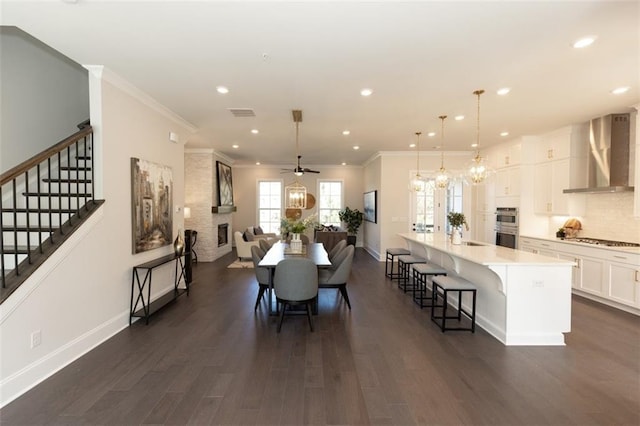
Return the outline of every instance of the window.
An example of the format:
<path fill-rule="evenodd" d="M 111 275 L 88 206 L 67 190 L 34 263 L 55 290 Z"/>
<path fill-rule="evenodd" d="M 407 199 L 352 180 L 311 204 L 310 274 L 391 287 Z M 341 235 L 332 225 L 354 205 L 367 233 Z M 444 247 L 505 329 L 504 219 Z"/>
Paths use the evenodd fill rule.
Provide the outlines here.
<path fill-rule="evenodd" d="M 412 211 L 413 225 L 412 227 L 415 232 L 434 232 L 434 217 L 435 201 L 433 185 L 431 185 L 425 182 L 422 191 L 416 192 L 412 192 L 412 203 L 411 201 Z"/>
<path fill-rule="evenodd" d="M 280 222 L 282 215 L 282 182 L 279 180 L 275 181 L 258 181 L 258 225 L 262 228 L 264 232 L 272 232 L 278 234 L 280 233 Z"/>
<path fill-rule="evenodd" d="M 338 215 L 339 211 L 342 210 L 343 198 L 343 181 L 319 181 L 318 221 L 324 225 L 329 225 L 340 226 L 341 222 Z"/>
<path fill-rule="evenodd" d="M 447 191 L 446 209 L 445 216 L 446 217 L 450 211 L 463 212 L 463 185 L 461 181 L 456 181 L 450 185 Z M 446 224 L 446 233 L 450 233 L 451 231 L 449 224 L 447 219 Z"/>

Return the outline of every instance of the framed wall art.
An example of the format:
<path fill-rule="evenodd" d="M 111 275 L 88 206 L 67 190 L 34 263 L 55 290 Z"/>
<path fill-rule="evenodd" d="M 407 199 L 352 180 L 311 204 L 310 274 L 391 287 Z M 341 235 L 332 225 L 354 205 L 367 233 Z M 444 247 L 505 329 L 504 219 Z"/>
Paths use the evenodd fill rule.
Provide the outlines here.
<path fill-rule="evenodd" d="M 377 195 L 377 190 L 368 192 L 364 193 L 364 204 L 363 202 L 364 210 L 364 220 L 370 222 L 377 223 L 377 213 L 376 209 Z"/>
<path fill-rule="evenodd" d="M 171 244 L 172 240 L 173 184 L 172 171 L 171 167 L 131 157 L 132 209 L 132 250 L 134 254 Z"/>
<path fill-rule="evenodd" d="M 231 167 L 219 161 L 216 161 L 217 179 L 217 186 L 218 206 L 233 206 L 234 204 L 233 196 L 232 173 Z"/>

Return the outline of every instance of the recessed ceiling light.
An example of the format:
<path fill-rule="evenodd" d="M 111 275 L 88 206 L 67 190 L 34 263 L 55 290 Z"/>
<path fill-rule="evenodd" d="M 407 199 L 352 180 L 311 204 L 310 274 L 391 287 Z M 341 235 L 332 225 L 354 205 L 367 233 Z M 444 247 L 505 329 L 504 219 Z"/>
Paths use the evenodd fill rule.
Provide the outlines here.
<path fill-rule="evenodd" d="M 429 132 L 427 135 L 427 136 L 432 137 L 433 137 L 437 134 L 434 132 Z"/>
<path fill-rule="evenodd" d="M 344 135 L 345 135 L 345 136 L 350 134 L 350 131 L 349 130 L 345 130 L 341 133 Z"/>
<path fill-rule="evenodd" d="M 507 87 L 502 88 L 498 89 L 496 93 L 499 95 L 503 96 L 508 94 L 509 93 L 511 89 Z"/>
<path fill-rule="evenodd" d="M 473 143 L 472 145 L 471 143 L 471 147 L 475 148 L 476 147 L 479 145 L 477 143 Z"/>
<path fill-rule="evenodd" d="M 217 86 L 216 89 L 217 92 L 221 94 L 227 94 L 229 91 L 230 90 L 226 87 L 224 86 Z"/>
<path fill-rule="evenodd" d="M 414 143 L 412 143 L 408 146 L 411 148 L 415 148 L 416 146 L 416 144 Z"/>
<path fill-rule="evenodd" d="M 630 87 L 626 86 L 624 87 L 619 87 L 615 89 L 612 90 L 611 93 L 617 95 L 625 93 L 630 90 Z"/>
<path fill-rule="evenodd" d="M 589 46 L 595 41 L 595 37 L 589 36 L 580 39 L 575 42 L 574 41 L 573 47 L 576 48 L 584 48 Z"/>
<path fill-rule="evenodd" d="M 260 131 L 256 129 L 252 129 L 251 132 L 253 134 L 258 134 L 259 132 Z"/>
<path fill-rule="evenodd" d="M 359 150 L 360 148 L 360 147 L 356 145 L 357 146 L 353 146 L 354 151 L 355 150 Z"/>
<path fill-rule="evenodd" d="M 239 147 L 239 145 L 235 144 L 231 146 L 233 147 L 231 148 L 238 149 Z"/>
<path fill-rule="evenodd" d="M 346 162 L 342 162 L 341 164 L 342 166 L 346 166 L 347 163 Z"/>
<path fill-rule="evenodd" d="M 363 88 L 360 93 L 361 95 L 366 97 L 371 95 L 373 93 L 372 89 L 367 88 Z"/>
<path fill-rule="evenodd" d="M 466 117 L 463 115 L 458 115 L 453 118 L 457 121 L 460 121 L 464 119 Z"/>
<path fill-rule="evenodd" d="M 502 133 L 501 131 L 500 136 L 504 137 L 509 135 L 509 132 L 505 131 L 503 132 Z"/>
<path fill-rule="evenodd" d="M 260 165 L 262 164 L 259 162 L 254 163 L 259 166 Z"/>

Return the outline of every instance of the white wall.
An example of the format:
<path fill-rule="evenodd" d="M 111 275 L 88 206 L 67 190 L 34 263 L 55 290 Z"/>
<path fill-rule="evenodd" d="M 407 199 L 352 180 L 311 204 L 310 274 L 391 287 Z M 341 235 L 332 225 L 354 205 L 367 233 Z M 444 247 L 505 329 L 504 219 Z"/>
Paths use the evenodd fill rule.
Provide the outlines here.
<path fill-rule="evenodd" d="M 380 236 L 379 259 L 383 259 L 387 248 L 396 247 L 406 247 L 406 242 L 397 234 L 411 231 L 412 225 L 412 220 L 409 216 L 410 212 L 410 199 L 411 195 L 408 188 L 410 177 L 416 172 L 416 152 L 382 152 L 381 156 L 380 177 L 381 186 L 378 195 L 378 221 Z M 471 160 L 471 153 L 459 152 L 455 153 L 447 153 L 445 157 L 445 168 L 451 172 L 458 174 L 462 172 L 467 161 Z M 420 161 L 421 175 L 426 176 L 440 168 L 440 153 L 435 152 L 421 153 Z M 471 187 L 465 187 L 463 211 L 468 218 L 473 217 L 471 205 Z M 367 169 L 379 167 L 373 162 L 367 165 Z M 375 170 L 365 171 L 365 173 L 376 174 Z"/>
<path fill-rule="evenodd" d="M 15 27 L 0 26 L 0 115 L 2 122 L 0 129 L 0 172 L 4 172 L 78 131 L 77 125 L 89 118 L 89 95 L 87 71 L 79 65 Z"/>
<path fill-rule="evenodd" d="M 382 160 L 379 155 L 365 165 L 363 179 L 364 191 L 367 192 L 377 190 L 376 211 L 376 223 L 373 223 L 365 221 L 363 225 L 363 245 L 368 252 L 373 256 L 377 258 L 381 257 L 380 252 L 381 220 L 381 211 L 383 206 L 381 189 L 382 185 L 382 181 L 381 177 L 382 171 Z"/>
<path fill-rule="evenodd" d="M 95 126 L 97 150 L 103 157 L 96 159 L 103 171 L 100 197 L 106 200 L 104 206 L 76 234 L 0 307 L 0 324 L 2 332 L 0 375 L 0 392 L 3 405 L 128 325 L 132 267 L 172 252 L 173 248 L 169 246 L 134 255 L 132 249 L 130 157 L 135 157 L 170 166 L 173 170 L 174 206 L 181 207 L 184 199 L 184 146 L 168 141 L 169 132 L 179 133 L 184 141 L 189 130 L 189 125 L 114 77 L 108 80 L 96 78 L 96 86 L 92 87 L 92 96 L 101 96 L 101 100 L 91 99 L 103 114 L 90 117 Z M 153 272 L 153 293 L 156 294 L 173 286 L 173 265 L 169 264 Z M 37 330 L 41 330 L 42 344 L 34 349 L 30 349 L 30 335 Z M 179 227 L 184 229 L 182 214 L 174 209 L 174 237 Z"/>
<path fill-rule="evenodd" d="M 257 219 L 257 183 L 259 179 L 281 179 L 285 185 L 294 183 L 294 174 L 280 174 L 280 168 L 261 166 L 251 166 L 239 167 L 235 166 L 233 170 L 234 201 L 238 208 L 234 216 L 234 231 L 243 231 L 247 227 L 256 225 Z M 298 178 L 299 182 L 307 187 L 307 191 L 317 197 L 318 193 L 318 180 L 325 180 L 332 179 L 344 181 L 344 205 L 363 212 L 363 171 L 361 167 L 340 166 L 326 167 L 314 167 L 321 174 L 306 174 Z M 317 202 L 316 207 L 303 212 L 303 218 L 317 212 Z M 362 239 L 363 227 L 360 227 L 357 239 L 357 245 L 362 245 Z M 312 237 L 314 231 L 308 230 L 306 234 Z"/>

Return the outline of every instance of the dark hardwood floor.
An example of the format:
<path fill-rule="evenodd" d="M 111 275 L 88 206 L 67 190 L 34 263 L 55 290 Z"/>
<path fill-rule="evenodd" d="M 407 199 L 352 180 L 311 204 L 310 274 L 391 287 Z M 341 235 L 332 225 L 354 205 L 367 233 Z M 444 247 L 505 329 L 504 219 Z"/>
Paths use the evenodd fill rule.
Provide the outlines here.
<path fill-rule="evenodd" d="M 376 424 L 409 425 L 640 425 L 640 318 L 583 299 L 574 297 L 572 328 L 565 347 L 506 347 L 482 330 L 442 334 L 429 319 L 429 308 L 421 309 L 392 282 L 384 278 L 384 266 L 358 248 L 348 289 L 353 309 L 349 311 L 337 290 L 321 290 L 315 332 L 310 333 L 305 315 L 285 318 L 281 334 L 276 334 L 276 318 L 268 316 L 265 301 L 255 314 L 253 308 L 258 289 L 252 269 L 226 269 L 233 256 L 195 266 L 192 292 L 152 317 L 149 326 L 139 321 L 0 410 L 2 425 L 69 424 L 128 424 L 341 425 Z"/>

